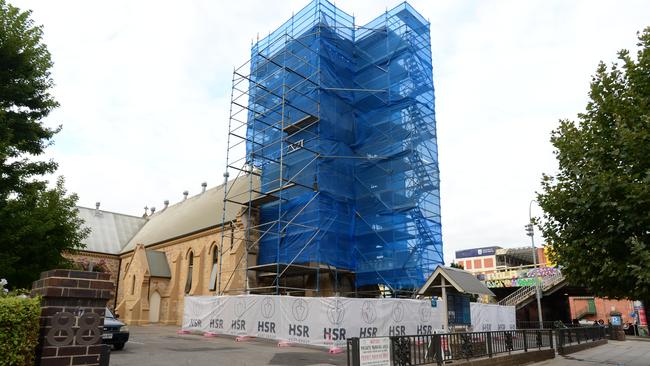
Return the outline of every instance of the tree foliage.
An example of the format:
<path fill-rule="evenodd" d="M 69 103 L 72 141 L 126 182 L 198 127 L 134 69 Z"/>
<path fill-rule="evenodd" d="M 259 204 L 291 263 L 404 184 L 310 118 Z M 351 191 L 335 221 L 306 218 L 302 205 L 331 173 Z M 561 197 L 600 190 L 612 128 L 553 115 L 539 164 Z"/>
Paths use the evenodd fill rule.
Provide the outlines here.
<path fill-rule="evenodd" d="M 82 222 L 76 216 L 76 195 L 66 196 L 62 178 L 58 181 L 55 188 L 48 189 L 46 181 L 42 180 L 42 175 L 56 172 L 57 164 L 52 161 L 36 160 L 37 156 L 42 154 L 60 128 L 48 128 L 42 121 L 58 104 L 50 93 L 53 83 L 50 73 L 52 65 L 50 53 L 42 42 L 43 28 L 34 24 L 29 11 L 23 11 L 0 0 L 0 276 L 8 279 L 13 287 L 27 287 L 42 271 L 66 263 L 61 252 L 79 248 L 86 231 L 80 229 Z"/>
<path fill-rule="evenodd" d="M 461 263 L 457 262 L 452 262 L 450 265 L 451 268 L 464 269 L 463 265 Z"/>
<path fill-rule="evenodd" d="M 635 57 L 626 50 L 618 51 L 618 61 L 608 67 L 601 61 L 592 79 L 586 111 L 578 115 L 578 121 L 562 120 L 558 128 L 552 132 L 551 139 L 559 165 L 559 172 L 554 176 L 544 175 L 542 179 L 542 192 L 538 194 L 538 201 L 544 212 L 543 234 L 552 247 L 551 256 L 571 281 L 591 288 L 597 295 L 621 298 L 650 299 L 650 27 L 638 35 L 638 50 Z"/>

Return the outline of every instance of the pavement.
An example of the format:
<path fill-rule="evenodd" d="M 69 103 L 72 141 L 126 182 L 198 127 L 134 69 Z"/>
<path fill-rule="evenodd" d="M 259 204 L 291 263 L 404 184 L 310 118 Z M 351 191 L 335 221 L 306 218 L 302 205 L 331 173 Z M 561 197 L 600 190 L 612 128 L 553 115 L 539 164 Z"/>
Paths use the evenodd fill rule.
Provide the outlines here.
<path fill-rule="evenodd" d="M 255 365 L 288 365 L 293 366 L 310 365 L 347 365 L 347 357 L 345 353 L 337 354 L 329 354 L 326 349 L 319 348 L 291 347 L 278 348 L 276 341 L 257 339 L 245 342 L 235 342 L 233 337 L 220 336 L 212 338 L 207 338 L 200 335 L 177 335 L 178 326 L 166 326 L 153 325 L 149 326 L 130 326 L 130 338 L 123 350 L 117 351 L 112 349 L 110 359 L 110 366 L 123 366 L 130 365 L 147 366 L 222 365 L 234 366 Z"/>
<path fill-rule="evenodd" d="M 622 342 L 618 341 L 610 341 L 604 345 L 592 348 L 564 356 L 558 355 L 554 359 L 532 364 L 529 366 L 599 366 L 603 365 L 614 366 L 650 366 L 650 342 L 638 340 L 631 340 L 629 336 L 627 340 Z"/>

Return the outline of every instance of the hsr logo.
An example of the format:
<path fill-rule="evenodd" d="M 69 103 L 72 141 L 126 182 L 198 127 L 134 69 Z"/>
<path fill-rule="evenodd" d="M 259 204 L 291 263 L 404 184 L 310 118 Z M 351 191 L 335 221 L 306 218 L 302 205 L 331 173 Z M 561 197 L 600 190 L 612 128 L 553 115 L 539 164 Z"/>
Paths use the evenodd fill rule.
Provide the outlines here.
<path fill-rule="evenodd" d="M 272 297 L 265 297 L 261 302 L 260 307 L 260 311 L 263 317 L 270 321 L 258 321 L 257 328 L 258 332 L 263 333 L 276 334 L 276 323 L 271 320 L 275 312 L 275 303 Z"/>
<path fill-rule="evenodd" d="M 235 330 L 246 331 L 246 324 L 245 320 L 239 318 L 243 316 L 247 309 L 247 305 L 245 299 L 240 299 L 235 302 L 234 308 L 234 312 L 237 318 L 231 321 L 231 329 Z"/>
<path fill-rule="evenodd" d="M 306 301 L 302 299 L 297 299 L 293 302 L 292 307 L 292 314 L 295 320 L 299 322 L 304 321 L 307 317 L 309 313 L 309 309 Z"/>
<path fill-rule="evenodd" d="M 427 304 L 426 302 L 419 306 L 418 311 L 419 317 L 421 322 L 425 323 L 431 320 L 431 307 L 428 302 Z"/>
<path fill-rule="evenodd" d="M 404 314 L 404 307 L 402 303 L 398 302 L 397 302 L 393 305 L 392 312 L 392 316 L 394 321 L 396 322 L 400 322 L 403 320 Z"/>
<path fill-rule="evenodd" d="M 272 298 L 269 297 L 265 297 L 262 301 L 260 307 L 261 313 L 264 318 L 269 319 L 274 316 L 275 310 L 275 303 Z"/>
<path fill-rule="evenodd" d="M 309 313 L 309 309 L 308 304 L 305 300 L 301 299 L 295 299 L 292 304 L 291 314 L 295 322 L 303 322 L 307 317 Z M 305 339 L 310 337 L 309 330 L 309 326 L 304 324 L 288 324 L 288 333 L 291 338 L 300 342 L 305 342 L 304 338 Z"/>
<path fill-rule="evenodd" d="M 246 311 L 247 309 L 246 303 L 245 299 L 240 299 L 235 303 L 234 310 L 235 314 L 237 318 L 241 318 Z"/>
<path fill-rule="evenodd" d="M 338 327 L 342 323 L 345 317 L 345 310 L 343 302 L 337 299 L 329 302 L 326 309 L 327 316 L 330 323 L 337 327 L 331 328 L 323 328 L 323 338 L 329 340 L 337 341 L 338 340 L 346 340 L 346 329 Z"/>
<path fill-rule="evenodd" d="M 189 327 L 192 328 L 200 328 L 202 324 L 202 306 L 196 302 L 191 300 L 186 299 L 185 309 L 186 309 L 185 317 L 188 319 Z"/>
<path fill-rule="evenodd" d="M 218 298 L 214 298 L 211 303 L 211 310 L 208 319 L 208 328 L 217 330 L 224 329 L 224 321 L 221 314 L 223 309 L 224 303 Z"/>
<path fill-rule="evenodd" d="M 361 318 L 366 324 L 371 325 L 376 321 L 377 315 L 374 303 L 369 300 L 363 302 L 361 309 Z M 378 328 L 370 326 L 368 327 L 363 327 L 359 329 L 359 336 L 362 338 L 368 337 L 372 337 L 377 336 Z"/>
<path fill-rule="evenodd" d="M 345 315 L 345 309 L 343 303 L 339 300 L 333 300 L 328 304 L 327 309 L 327 315 L 330 322 L 335 325 L 339 325 L 343 322 Z"/>
<path fill-rule="evenodd" d="M 376 319 L 377 314 L 376 313 L 375 305 L 370 301 L 364 301 L 363 305 L 362 303 L 361 313 L 363 321 L 368 324 L 373 324 Z"/>

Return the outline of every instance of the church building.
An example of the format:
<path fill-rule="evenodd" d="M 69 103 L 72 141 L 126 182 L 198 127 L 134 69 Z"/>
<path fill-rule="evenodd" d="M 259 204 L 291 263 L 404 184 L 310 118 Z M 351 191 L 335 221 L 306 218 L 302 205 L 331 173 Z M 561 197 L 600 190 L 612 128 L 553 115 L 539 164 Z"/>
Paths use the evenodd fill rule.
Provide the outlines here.
<path fill-rule="evenodd" d="M 241 294 L 244 287 L 245 276 L 243 238 L 239 233 L 246 224 L 245 208 L 237 209 L 232 205 L 223 213 L 224 185 L 208 189 L 204 182 L 202 192 L 192 197 L 184 193 L 184 200 L 170 206 L 166 200 L 164 208 L 158 211 L 153 208 L 141 217 L 109 212 L 100 209 L 98 203 L 95 209 L 78 207 L 79 215 L 90 230 L 90 235 L 85 240 L 86 248 L 76 253 L 67 255 L 72 261 L 90 266 L 101 266 L 102 270 L 110 272 L 116 287 L 116 297 L 108 303 L 127 324 L 146 324 L 151 323 L 180 324 L 183 313 L 183 300 L 186 295 L 217 295 L 220 285 L 222 294 Z M 237 180 L 227 187 L 234 191 L 247 188 Z M 221 266 L 221 278 L 217 278 L 219 266 Z M 256 256 L 249 251 L 249 256 Z"/>

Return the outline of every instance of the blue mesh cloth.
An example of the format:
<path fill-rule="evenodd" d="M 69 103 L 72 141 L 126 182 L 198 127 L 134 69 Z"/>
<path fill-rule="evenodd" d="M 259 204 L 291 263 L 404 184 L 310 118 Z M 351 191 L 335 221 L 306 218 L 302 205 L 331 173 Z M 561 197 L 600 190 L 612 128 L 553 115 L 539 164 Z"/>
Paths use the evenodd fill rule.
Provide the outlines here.
<path fill-rule="evenodd" d="M 315 0 L 271 34 L 252 46 L 246 144 L 247 163 L 261 169 L 261 191 L 273 198 L 260 207 L 258 264 L 278 263 L 323 264 L 356 272 L 356 286 L 384 284 L 396 289 L 420 287 L 436 266 L 443 263 L 440 209 L 439 181 L 429 23 L 406 2 L 361 27 L 355 26 L 354 18 L 324 0 Z"/>

